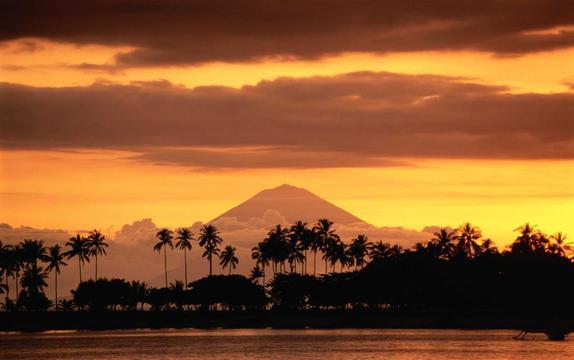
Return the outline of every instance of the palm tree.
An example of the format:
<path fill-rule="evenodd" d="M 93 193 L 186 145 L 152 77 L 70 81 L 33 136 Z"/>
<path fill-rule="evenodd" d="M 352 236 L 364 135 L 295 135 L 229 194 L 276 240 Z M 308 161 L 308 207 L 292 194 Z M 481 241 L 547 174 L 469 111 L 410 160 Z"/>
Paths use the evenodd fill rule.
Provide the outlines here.
<path fill-rule="evenodd" d="M 323 246 L 323 257 L 322 257 L 325 262 L 325 274 L 329 273 L 328 272 L 328 264 L 330 263 L 333 269 L 333 273 L 335 270 L 335 266 L 339 258 L 339 246 L 340 240 L 332 238 L 328 238 L 325 242 Z"/>
<path fill-rule="evenodd" d="M 573 242 L 566 242 L 567 236 L 561 232 L 557 232 L 557 233 L 553 235 L 549 238 L 553 241 L 549 246 L 549 251 L 554 254 L 561 256 L 566 256 L 570 252 L 574 251 Z"/>
<path fill-rule="evenodd" d="M 289 246 L 289 260 L 291 267 L 298 262 L 301 262 L 302 266 L 302 274 L 306 274 L 306 254 L 307 250 L 310 246 L 311 239 L 309 233 L 310 229 L 307 228 L 307 223 L 302 221 L 298 221 L 290 227 L 290 232 L 289 237 L 290 241 Z"/>
<path fill-rule="evenodd" d="M 74 237 L 70 238 L 66 244 L 70 249 L 64 253 L 67 258 L 70 259 L 74 257 L 78 257 L 79 278 L 81 284 L 82 282 L 82 267 L 85 262 L 89 262 L 91 252 L 89 248 L 89 243 L 87 239 L 83 237 L 79 234 Z"/>
<path fill-rule="evenodd" d="M 54 303 L 56 312 L 58 309 L 58 276 L 60 273 L 60 266 L 65 266 L 68 264 L 64 260 L 64 253 L 62 253 L 60 246 L 57 244 L 49 248 L 47 260 L 48 266 L 47 264 L 46 271 L 49 272 L 54 271 L 55 279 L 55 301 Z"/>
<path fill-rule="evenodd" d="M 10 298 L 9 293 L 9 276 L 15 276 L 16 269 L 17 265 L 16 257 L 16 253 L 13 246 L 9 245 L 3 245 L 0 241 L 0 274 L 5 274 L 5 284 L 1 284 L 6 293 L 5 306 L 6 310 L 8 310 Z"/>
<path fill-rule="evenodd" d="M 525 224 L 515 229 L 515 231 L 519 232 L 520 234 L 511 246 L 511 251 L 514 253 L 519 253 L 519 254 L 532 252 L 543 253 L 546 249 L 547 244 L 548 240 L 544 234 L 543 234 L 533 226 L 526 222 Z"/>
<path fill-rule="evenodd" d="M 185 284 L 185 288 L 189 287 L 188 286 L 187 269 L 187 261 L 186 254 L 187 250 L 191 250 L 192 246 L 191 241 L 195 239 L 193 239 L 193 233 L 187 228 L 182 228 L 177 231 L 176 240 L 177 238 L 176 247 L 178 249 L 183 250 L 184 254 L 184 267 L 185 275 L 184 273 Z"/>
<path fill-rule="evenodd" d="M 309 237 L 308 242 L 309 240 L 309 248 L 313 253 L 313 275 L 316 276 L 317 254 L 318 250 L 322 249 L 323 246 L 322 241 L 322 237 L 317 233 L 317 229 L 315 227 L 311 229 L 307 235 Z"/>
<path fill-rule="evenodd" d="M 457 239 L 456 232 L 450 231 L 446 228 L 441 228 L 439 232 L 435 232 L 434 235 L 435 237 L 431 239 L 431 243 L 438 247 L 438 256 L 446 259 L 450 259 L 454 255 L 455 251 L 455 246 L 454 241 Z"/>
<path fill-rule="evenodd" d="M 262 272 L 263 282 L 264 284 L 265 282 L 265 267 L 270 264 L 269 263 L 269 259 L 268 255 L 265 250 L 265 245 L 263 242 L 259 242 L 257 246 L 252 248 L 252 252 L 251 255 L 252 259 L 256 261 L 256 266 L 258 269 L 260 264 L 261 266 L 260 271 Z"/>
<path fill-rule="evenodd" d="M 319 219 L 314 228 L 315 232 L 320 240 L 317 242 L 319 246 L 318 249 L 321 249 L 324 253 L 323 257 L 325 261 L 325 273 L 328 273 L 327 266 L 327 260 L 330 256 L 327 256 L 327 251 L 332 251 L 333 244 L 336 244 L 340 239 L 333 228 L 333 222 L 325 218 Z"/>
<path fill-rule="evenodd" d="M 21 279 L 21 284 L 23 288 L 26 288 L 29 293 L 34 292 L 41 292 L 45 286 L 47 288 L 47 283 L 46 281 L 48 276 L 46 272 L 40 267 L 39 268 L 35 263 L 25 270 Z"/>
<path fill-rule="evenodd" d="M 21 245 L 21 255 L 23 263 L 25 263 L 28 268 L 32 265 L 37 265 L 38 261 L 44 261 L 47 255 L 47 251 L 42 241 L 26 239 Z"/>
<path fill-rule="evenodd" d="M 229 275 L 231 275 L 231 271 L 237 267 L 235 266 L 239 263 L 239 259 L 236 256 L 236 248 L 230 245 L 227 245 L 221 253 L 220 264 L 223 268 L 224 269 L 229 266 Z"/>
<path fill-rule="evenodd" d="M 249 279 L 255 283 L 258 283 L 260 278 L 264 278 L 264 273 L 261 268 L 257 265 L 254 267 L 253 267 L 250 273 Z"/>
<path fill-rule="evenodd" d="M 360 234 L 354 239 L 352 241 L 349 247 L 349 254 L 355 265 L 357 267 L 363 268 L 366 263 L 365 257 L 366 257 L 369 251 L 371 245 L 368 241 L 368 237 L 364 234 Z"/>
<path fill-rule="evenodd" d="M 95 256 L 95 280 L 98 281 L 98 255 L 107 255 L 106 249 L 108 245 L 105 241 L 105 236 L 99 231 L 95 229 L 89 233 L 88 238 L 88 247 L 90 250 L 91 254 Z"/>
<path fill-rule="evenodd" d="M 479 252 L 481 256 L 484 255 L 493 255 L 498 253 L 498 250 L 494 242 L 494 241 L 489 238 L 483 240 L 482 244 L 480 246 L 480 250 Z"/>
<path fill-rule="evenodd" d="M 268 232 L 267 236 L 262 243 L 262 251 L 272 261 L 273 267 L 273 273 L 276 274 L 280 271 L 284 272 L 284 262 L 289 258 L 289 248 L 288 239 L 289 231 L 287 228 L 283 228 L 278 223 L 273 229 Z"/>
<path fill-rule="evenodd" d="M 219 236 L 219 232 L 215 226 L 209 224 L 203 226 L 200 231 L 200 236 L 198 237 L 199 245 L 205 249 L 204 254 L 203 252 L 202 257 L 207 257 L 209 262 L 209 276 L 212 276 L 212 261 L 213 255 L 219 256 L 219 244 L 224 240 Z"/>
<path fill-rule="evenodd" d="M 167 258 L 166 249 L 169 245 L 173 250 L 173 245 L 172 241 L 173 237 L 171 231 L 167 229 L 163 229 L 157 232 L 156 236 L 160 241 L 154 245 L 153 249 L 156 251 L 161 252 L 162 247 L 164 251 L 164 263 L 165 283 L 165 287 L 168 288 L 167 269 Z"/>
<path fill-rule="evenodd" d="M 369 253 L 369 258 L 373 261 L 380 261 L 400 255 L 402 251 L 401 247 L 397 245 L 392 246 L 388 243 L 382 241 L 378 241 L 371 246 Z"/>
<path fill-rule="evenodd" d="M 456 246 L 458 255 L 464 258 L 469 259 L 473 257 L 479 252 L 480 252 L 481 246 L 478 241 L 482 239 L 482 234 L 479 228 L 475 227 L 469 223 L 465 223 L 459 227 L 457 231 L 458 233 L 457 237 L 458 241 Z"/>

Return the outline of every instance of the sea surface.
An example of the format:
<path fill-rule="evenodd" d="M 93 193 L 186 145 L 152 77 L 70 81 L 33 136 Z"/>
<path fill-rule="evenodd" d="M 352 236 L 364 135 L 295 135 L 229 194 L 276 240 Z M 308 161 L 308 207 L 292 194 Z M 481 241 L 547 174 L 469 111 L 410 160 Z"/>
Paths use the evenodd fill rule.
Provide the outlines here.
<path fill-rule="evenodd" d="M 347 360 L 364 359 L 506 359 L 574 359 L 574 337 L 562 342 L 550 342 L 541 334 L 530 334 L 525 341 L 513 340 L 518 331 L 494 330 L 356 330 L 352 329 L 338 330 L 166 330 L 49 332 L 32 334 L 0 333 L 0 360 L 21 359 L 45 360 L 58 359 L 229 359 L 237 360 L 252 359 L 343 359 Z"/>

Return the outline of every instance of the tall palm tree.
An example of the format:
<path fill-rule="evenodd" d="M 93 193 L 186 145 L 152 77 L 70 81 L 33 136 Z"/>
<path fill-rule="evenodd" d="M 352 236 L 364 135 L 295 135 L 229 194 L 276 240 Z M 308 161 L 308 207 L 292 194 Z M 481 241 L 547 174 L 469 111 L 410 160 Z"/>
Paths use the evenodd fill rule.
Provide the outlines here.
<path fill-rule="evenodd" d="M 219 256 L 219 246 L 223 240 L 219 235 L 219 231 L 214 225 L 209 224 L 203 226 L 200 231 L 200 236 L 198 237 L 199 245 L 205 249 L 201 257 L 207 257 L 209 262 L 209 276 L 212 276 L 212 259 L 214 255 Z"/>
<path fill-rule="evenodd" d="M 223 268 L 229 267 L 229 275 L 231 275 L 231 271 L 236 268 L 236 267 L 239 262 L 239 260 L 235 254 L 236 254 L 236 248 L 230 245 L 227 245 L 221 253 L 220 264 Z"/>
<path fill-rule="evenodd" d="M 479 228 L 475 227 L 469 223 L 465 223 L 458 228 L 457 233 L 458 231 L 457 237 L 458 241 L 456 246 L 457 248 L 457 254 L 464 258 L 469 259 L 475 256 L 479 251 L 480 253 L 481 246 L 479 242 L 482 238 L 482 234 Z"/>
<path fill-rule="evenodd" d="M 310 245 L 311 240 L 309 232 L 311 230 L 307 228 L 307 223 L 302 221 L 298 221 L 290 227 L 290 232 L 289 237 L 290 241 L 289 246 L 289 261 L 292 267 L 294 263 L 301 262 L 302 266 L 302 274 L 306 274 L 306 253 Z"/>
<path fill-rule="evenodd" d="M 29 267 L 32 265 L 37 265 L 38 261 L 45 261 L 47 255 L 47 251 L 44 245 L 43 241 L 27 239 L 21 244 L 21 254 L 22 260 L 27 267 Z"/>
<path fill-rule="evenodd" d="M 329 257 L 326 252 L 332 252 L 334 244 L 336 244 L 340 239 L 333 227 L 333 222 L 327 219 L 323 218 L 318 220 L 318 221 L 314 227 L 316 233 L 320 239 L 320 243 L 319 247 L 324 253 L 323 259 L 325 260 L 325 273 L 329 272 L 328 271 L 327 266 Z"/>
<path fill-rule="evenodd" d="M 65 254 L 61 251 L 61 247 L 57 244 L 49 248 L 48 253 L 47 261 L 48 265 L 47 264 L 46 270 L 48 273 L 54 271 L 55 279 L 55 300 L 54 304 L 56 312 L 58 309 L 58 276 L 60 273 L 60 266 L 65 266 L 68 264 L 64 260 Z"/>
<path fill-rule="evenodd" d="M 163 247 L 164 253 L 164 265 L 165 283 L 165 287 L 168 288 L 167 269 L 167 248 L 169 245 L 173 250 L 173 245 L 172 241 L 173 237 L 171 230 L 165 228 L 157 232 L 156 236 L 159 240 L 153 247 L 154 251 L 162 252 L 161 251 Z"/>
<path fill-rule="evenodd" d="M 48 286 L 46 281 L 48 276 L 46 272 L 40 267 L 34 264 L 27 268 L 24 272 L 21 279 L 21 283 L 22 287 L 26 289 L 29 293 L 32 292 L 41 292 L 45 286 L 46 287 Z"/>
<path fill-rule="evenodd" d="M 0 241 L 0 274 L 3 274 L 5 277 L 5 284 L 2 282 L 2 286 L 6 293 L 5 306 L 6 310 L 8 310 L 10 298 L 9 290 L 10 291 L 8 280 L 10 276 L 15 276 L 16 268 L 17 265 L 14 247 L 10 245 L 3 245 Z"/>
<path fill-rule="evenodd" d="M 91 252 L 89 248 L 89 241 L 84 237 L 78 234 L 74 237 L 70 238 L 66 244 L 69 248 L 69 250 L 65 252 L 65 256 L 69 259 L 76 257 L 78 258 L 78 262 L 79 276 L 80 283 L 82 283 L 82 267 L 85 262 L 89 262 L 90 258 Z"/>
<path fill-rule="evenodd" d="M 251 255 L 252 259 L 256 261 L 256 266 L 258 269 L 260 264 L 261 266 L 260 271 L 262 272 L 263 282 L 264 284 L 265 282 L 265 267 L 270 264 L 269 263 L 269 257 L 265 250 L 265 245 L 263 242 L 259 242 L 257 246 L 253 247 Z"/>
<path fill-rule="evenodd" d="M 271 261 L 273 266 L 273 273 L 276 274 L 284 271 L 284 264 L 287 259 L 288 261 L 289 253 L 289 247 L 288 240 L 289 230 L 278 224 L 268 232 L 267 236 L 262 243 L 264 255 L 265 253 Z"/>
<path fill-rule="evenodd" d="M 185 284 L 185 288 L 189 287 L 188 286 L 187 267 L 187 259 L 186 254 L 187 250 L 191 250 L 192 246 L 191 241 L 194 240 L 192 232 L 187 228 L 182 228 L 177 231 L 176 241 L 177 239 L 176 245 L 175 245 L 177 249 L 183 250 L 184 254 L 184 267 L 185 275 L 184 273 Z"/>
<path fill-rule="evenodd" d="M 90 250 L 91 254 L 95 256 L 95 280 L 98 281 L 98 255 L 107 255 L 106 249 L 108 245 L 105 241 L 105 236 L 99 231 L 95 229 L 89 233 L 88 238 L 88 247 Z"/>
<path fill-rule="evenodd" d="M 359 234 L 356 238 L 352 240 L 351 244 L 349 246 L 349 254 L 354 263 L 357 268 L 363 268 L 366 263 L 365 257 L 366 257 L 369 251 L 371 245 L 368 240 L 367 236 L 363 234 Z"/>

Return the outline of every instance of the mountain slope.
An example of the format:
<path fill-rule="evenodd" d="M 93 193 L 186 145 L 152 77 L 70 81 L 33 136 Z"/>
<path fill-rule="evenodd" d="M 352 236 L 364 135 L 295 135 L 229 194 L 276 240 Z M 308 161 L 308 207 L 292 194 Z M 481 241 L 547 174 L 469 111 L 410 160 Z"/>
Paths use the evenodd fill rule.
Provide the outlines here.
<path fill-rule="evenodd" d="M 294 222 L 298 220 L 302 220 L 311 224 L 316 222 L 320 218 L 327 218 L 339 224 L 365 223 L 361 219 L 323 199 L 307 190 L 289 185 L 285 184 L 275 188 L 264 190 L 258 193 L 244 202 L 222 214 L 212 221 L 227 217 L 234 217 L 241 221 L 246 221 L 252 218 L 262 218 L 266 210 L 276 210 L 290 222 Z"/>

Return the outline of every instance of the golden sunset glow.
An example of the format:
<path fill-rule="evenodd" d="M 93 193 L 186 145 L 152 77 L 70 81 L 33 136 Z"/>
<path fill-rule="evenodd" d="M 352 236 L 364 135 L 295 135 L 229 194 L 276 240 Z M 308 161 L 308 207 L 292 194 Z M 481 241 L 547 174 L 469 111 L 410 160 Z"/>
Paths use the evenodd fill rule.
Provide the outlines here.
<path fill-rule="evenodd" d="M 283 37 L 282 24 L 269 23 L 263 15 L 257 31 L 246 30 L 238 35 L 203 19 L 184 37 L 177 21 L 135 32 L 123 32 L 122 14 L 90 30 L 41 23 L 6 35 L 0 43 L 0 63 L 2 127 L 0 158 L 0 221 L 13 225 L 72 231 L 98 227 L 112 234 L 124 224 L 148 217 L 163 226 L 178 226 L 211 219 L 263 189 L 286 183 L 306 188 L 376 226 L 418 229 L 431 225 L 456 226 L 468 220 L 482 227 L 485 235 L 504 245 L 512 240 L 515 227 L 528 220 L 551 232 L 560 230 L 573 235 L 574 193 L 573 131 L 574 45 L 571 40 L 572 27 L 558 20 L 509 30 L 502 25 L 513 22 L 512 13 L 504 16 L 499 29 L 469 13 L 459 19 L 437 8 L 434 15 L 417 23 L 384 21 L 365 28 L 350 26 L 336 10 L 325 15 L 344 29 L 334 33 L 310 26 Z M 466 21 L 477 26 L 462 42 L 459 37 Z M 208 38 L 201 38 L 201 26 L 211 29 Z M 496 34 L 479 39 L 480 29 Z M 268 25 L 270 38 L 260 35 Z"/>

